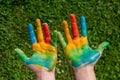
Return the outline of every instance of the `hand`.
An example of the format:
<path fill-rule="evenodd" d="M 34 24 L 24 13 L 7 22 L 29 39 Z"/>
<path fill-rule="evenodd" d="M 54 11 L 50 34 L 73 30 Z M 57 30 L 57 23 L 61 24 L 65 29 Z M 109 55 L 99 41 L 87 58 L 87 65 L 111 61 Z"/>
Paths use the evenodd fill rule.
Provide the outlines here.
<path fill-rule="evenodd" d="M 79 35 L 78 28 L 76 21 L 75 15 L 73 14 L 71 14 L 70 17 L 72 28 L 72 33 L 73 37 L 71 39 L 70 33 L 68 28 L 68 24 L 67 21 L 64 20 L 62 24 L 64 29 L 64 32 L 66 37 L 67 43 L 65 41 L 60 32 L 58 32 L 58 35 L 64 49 L 65 54 L 71 63 L 74 68 L 83 67 L 90 64 L 90 65 L 94 66 L 94 65 L 96 62 L 100 57 L 104 48 L 108 46 L 110 44 L 107 42 L 103 42 L 98 48 L 94 50 L 91 48 L 90 48 L 87 37 L 86 21 L 84 16 L 82 16 L 80 17 L 81 25 L 81 35 Z"/>
<path fill-rule="evenodd" d="M 38 37 L 37 41 L 35 35 L 34 30 L 32 24 L 28 24 L 28 28 L 30 36 L 30 38 L 32 45 L 32 50 L 33 50 L 32 54 L 33 54 L 31 58 L 29 58 L 25 55 L 23 51 L 19 49 L 15 49 L 15 51 L 19 56 L 25 63 L 26 65 L 36 73 L 38 73 L 44 69 L 47 70 L 53 71 L 53 70 L 55 67 L 57 60 L 57 51 L 56 47 L 57 41 L 57 37 L 56 32 L 54 32 L 54 36 L 53 43 L 51 43 L 51 39 L 49 29 L 47 23 L 43 23 L 43 26 L 45 38 L 43 37 L 42 28 L 41 24 L 40 19 L 38 19 L 36 20 L 37 26 L 37 39 Z"/>

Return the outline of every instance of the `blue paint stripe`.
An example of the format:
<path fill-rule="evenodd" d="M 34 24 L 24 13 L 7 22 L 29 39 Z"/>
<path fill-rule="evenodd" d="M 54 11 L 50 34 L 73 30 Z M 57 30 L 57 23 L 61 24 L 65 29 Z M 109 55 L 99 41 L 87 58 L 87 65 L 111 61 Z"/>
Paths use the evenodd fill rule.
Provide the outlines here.
<path fill-rule="evenodd" d="M 37 41 L 35 35 L 34 30 L 32 24 L 28 24 L 28 29 L 30 37 L 30 40 L 33 45 L 36 41 Z"/>
<path fill-rule="evenodd" d="M 99 52 L 97 53 L 93 56 L 90 58 L 89 63 L 90 64 L 94 62 L 100 57 L 100 53 Z"/>
<path fill-rule="evenodd" d="M 86 20 L 84 16 L 81 16 L 80 18 L 81 28 L 82 36 L 87 36 L 87 29 L 86 24 Z"/>

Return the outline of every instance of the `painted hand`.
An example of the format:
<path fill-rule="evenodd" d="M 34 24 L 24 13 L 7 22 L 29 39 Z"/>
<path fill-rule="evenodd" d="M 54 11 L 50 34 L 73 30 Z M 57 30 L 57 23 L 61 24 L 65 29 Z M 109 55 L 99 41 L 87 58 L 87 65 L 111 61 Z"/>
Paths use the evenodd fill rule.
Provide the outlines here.
<path fill-rule="evenodd" d="M 53 42 L 52 44 L 49 30 L 47 23 L 43 23 L 43 26 L 45 38 L 43 37 L 42 28 L 41 24 L 40 19 L 36 19 L 37 27 L 37 39 L 38 37 L 37 41 L 35 35 L 34 30 L 32 24 L 28 24 L 28 28 L 30 36 L 30 38 L 32 45 L 32 50 L 33 50 L 32 54 L 33 54 L 31 58 L 29 58 L 25 55 L 23 51 L 19 49 L 15 49 L 15 51 L 25 63 L 28 67 L 29 67 L 35 72 L 37 72 L 43 69 L 43 68 L 51 71 L 52 70 L 54 69 L 57 61 L 57 51 L 56 47 L 57 41 L 57 35 L 55 31 L 54 30 L 54 35 L 53 35 L 54 37 Z"/>
<path fill-rule="evenodd" d="M 92 63 L 96 63 L 96 62 L 100 57 L 104 48 L 108 46 L 110 44 L 107 42 L 103 42 L 98 48 L 94 50 L 90 48 L 87 38 L 87 34 L 86 23 L 85 17 L 83 16 L 80 17 L 81 27 L 81 35 L 79 35 L 78 28 L 76 21 L 76 18 L 74 14 L 71 14 L 70 17 L 72 28 L 72 33 L 73 37 L 71 39 L 70 33 L 68 28 L 68 24 L 67 21 L 64 20 L 62 24 L 63 26 L 65 35 L 68 43 L 66 45 L 66 43 L 60 32 L 58 32 L 58 34 L 60 41 L 61 42 L 64 49 L 65 54 L 70 61 L 73 67 L 81 67 Z"/>

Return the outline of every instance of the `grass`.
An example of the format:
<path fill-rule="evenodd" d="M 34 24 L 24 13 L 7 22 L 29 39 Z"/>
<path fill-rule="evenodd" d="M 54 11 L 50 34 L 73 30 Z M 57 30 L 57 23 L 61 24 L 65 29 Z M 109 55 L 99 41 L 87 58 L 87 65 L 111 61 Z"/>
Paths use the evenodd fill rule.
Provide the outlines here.
<path fill-rule="evenodd" d="M 0 0 L 0 52 L 0 80 L 35 80 L 36 78 L 33 72 L 26 67 L 23 63 L 21 59 L 14 53 L 14 49 L 18 47 L 25 51 L 28 56 L 32 56 L 29 54 L 31 50 L 31 46 L 28 33 L 27 26 L 28 23 L 32 23 L 35 27 L 35 19 L 37 18 L 41 18 L 42 22 L 47 22 L 51 31 L 51 32 L 56 29 L 62 32 L 64 32 L 62 28 L 61 23 L 64 19 L 68 21 L 70 26 L 70 24 L 69 15 L 72 13 L 76 14 L 77 20 L 79 26 L 79 16 L 83 15 L 87 17 L 88 35 L 89 41 L 92 48 L 96 48 L 100 42 L 104 41 L 108 41 L 110 42 L 110 46 L 104 51 L 102 56 L 100 60 L 98 62 L 95 67 L 95 71 L 97 79 L 98 80 L 119 80 L 120 78 L 120 48 L 120 1 L 114 0 L 86 0 L 82 1 L 68 0 L 51 0 L 53 1 L 47 0 L 43 0 L 45 1 L 39 0 Z M 59 64 L 57 64 L 56 75 L 56 79 L 59 80 L 75 80 L 73 71 L 70 66 L 69 66 L 65 57 L 63 53 L 63 49 L 61 47 L 58 40 L 58 58 Z"/>

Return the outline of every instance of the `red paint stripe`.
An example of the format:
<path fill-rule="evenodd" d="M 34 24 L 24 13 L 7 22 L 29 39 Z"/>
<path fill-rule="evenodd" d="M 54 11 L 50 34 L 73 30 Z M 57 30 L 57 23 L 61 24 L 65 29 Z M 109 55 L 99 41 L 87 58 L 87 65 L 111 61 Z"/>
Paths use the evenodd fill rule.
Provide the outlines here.
<path fill-rule="evenodd" d="M 48 24 L 47 23 L 43 23 L 43 26 L 45 38 L 45 42 L 48 44 L 50 44 L 51 37 L 50 36 L 50 32 L 48 26 Z"/>
<path fill-rule="evenodd" d="M 70 17 L 72 28 L 73 39 L 75 39 L 79 37 L 78 26 L 77 25 L 76 18 L 74 14 L 70 14 Z"/>

